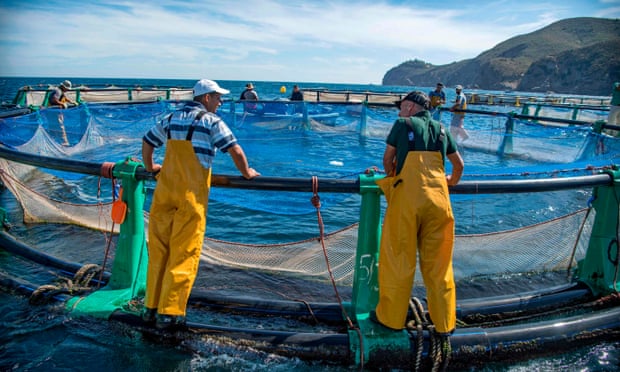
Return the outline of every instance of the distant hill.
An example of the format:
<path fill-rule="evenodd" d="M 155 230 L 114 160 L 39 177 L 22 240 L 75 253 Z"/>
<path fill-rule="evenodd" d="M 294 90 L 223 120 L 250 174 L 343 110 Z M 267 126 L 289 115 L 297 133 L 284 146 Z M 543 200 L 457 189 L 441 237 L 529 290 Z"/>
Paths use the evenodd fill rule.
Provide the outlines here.
<path fill-rule="evenodd" d="M 537 31 L 509 39 L 482 53 L 475 58 L 438 66 L 417 59 L 405 62 L 389 70 L 383 78 L 383 85 L 400 85 L 433 86 L 440 81 L 450 87 L 460 84 L 467 88 L 473 88 L 489 90 L 513 90 L 529 92 L 550 92 L 569 94 L 596 95 L 610 96 L 613 82 L 620 81 L 620 19 L 591 18 L 583 17 L 559 21 Z"/>

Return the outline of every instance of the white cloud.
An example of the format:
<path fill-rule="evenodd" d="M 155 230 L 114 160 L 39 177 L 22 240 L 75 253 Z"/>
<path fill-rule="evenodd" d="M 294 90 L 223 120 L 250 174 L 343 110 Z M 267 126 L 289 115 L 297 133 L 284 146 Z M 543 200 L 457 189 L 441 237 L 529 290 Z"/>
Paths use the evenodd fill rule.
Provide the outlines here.
<path fill-rule="evenodd" d="M 510 1 L 489 2 L 482 11 L 478 5 L 453 1 L 428 5 L 397 1 L 319 1 L 298 5 L 289 1 L 259 0 L 251 2 L 229 1 L 193 1 L 171 0 L 156 2 L 114 1 L 87 2 L 53 1 L 7 2 L 0 5 L 0 65 L 4 67 L 2 75 L 39 76 L 76 76 L 76 70 L 87 76 L 116 77 L 193 78 L 208 73 L 212 78 L 238 80 L 278 80 L 379 83 L 386 70 L 406 60 L 417 58 L 436 64 L 444 64 L 475 56 L 512 36 L 532 32 L 562 18 L 585 16 L 583 8 L 591 15 L 620 13 L 615 4 L 593 6 L 588 0 L 549 1 L 541 3 L 525 0 L 516 5 Z"/>

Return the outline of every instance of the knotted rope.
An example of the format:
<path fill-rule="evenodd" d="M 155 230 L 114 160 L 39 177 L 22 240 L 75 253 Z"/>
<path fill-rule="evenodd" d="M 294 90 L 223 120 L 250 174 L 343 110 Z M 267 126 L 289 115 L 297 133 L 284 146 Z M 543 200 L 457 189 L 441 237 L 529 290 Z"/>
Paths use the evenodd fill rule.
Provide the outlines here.
<path fill-rule="evenodd" d="M 421 303 L 417 298 L 414 297 L 409 300 L 409 307 L 415 318 L 407 323 L 407 330 L 416 332 L 416 352 L 415 371 L 421 370 L 422 366 L 422 359 L 423 343 L 424 339 L 423 334 L 424 329 L 428 330 L 430 340 L 430 346 L 429 357 L 432 362 L 432 371 L 446 371 L 452 351 L 449 336 L 437 333 L 435 327 L 427 316 Z"/>
<path fill-rule="evenodd" d="M 29 302 L 34 305 L 40 305 L 46 303 L 55 296 L 59 294 L 79 295 L 93 291 L 95 289 L 89 286 L 90 283 L 97 273 L 101 272 L 101 266 L 94 264 L 86 264 L 77 271 L 72 279 L 64 278 L 60 278 L 56 284 L 43 285 L 37 288 L 30 296 Z"/>

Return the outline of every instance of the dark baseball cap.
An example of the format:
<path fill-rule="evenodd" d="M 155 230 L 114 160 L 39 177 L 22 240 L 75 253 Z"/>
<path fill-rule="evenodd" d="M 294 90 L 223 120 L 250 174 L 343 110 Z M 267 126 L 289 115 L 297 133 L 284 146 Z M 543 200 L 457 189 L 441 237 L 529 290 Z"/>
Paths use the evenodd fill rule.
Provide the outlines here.
<path fill-rule="evenodd" d="M 424 93 L 420 91 L 415 91 L 408 94 L 402 100 L 396 101 L 394 102 L 396 106 L 400 109 L 401 103 L 406 100 L 413 102 L 418 104 L 426 109 L 428 109 L 429 105 L 429 100 L 428 96 Z"/>

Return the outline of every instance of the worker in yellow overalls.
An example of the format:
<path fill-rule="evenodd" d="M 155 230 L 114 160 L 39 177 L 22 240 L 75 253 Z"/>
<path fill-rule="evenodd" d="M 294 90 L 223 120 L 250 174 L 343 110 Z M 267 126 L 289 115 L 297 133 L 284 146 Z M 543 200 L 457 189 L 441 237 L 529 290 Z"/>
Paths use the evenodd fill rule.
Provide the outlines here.
<path fill-rule="evenodd" d="M 170 329 L 184 326 L 187 302 L 196 277 L 205 233 L 208 199 L 211 182 L 211 165 L 217 149 L 230 153 L 237 168 L 246 179 L 252 179 L 260 174 L 249 166 L 245 154 L 227 125 L 215 113 L 221 102 L 221 95 L 230 93 L 213 81 L 204 79 L 197 82 L 193 89 L 194 100 L 162 120 L 146 133 L 143 139 L 142 151 L 144 164 L 147 171 L 156 172 L 157 183 L 153 196 L 150 212 L 149 228 L 147 284 L 143 317 L 146 322 L 154 322 L 157 329 Z M 166 143 L 165 157 L 161 166 L 153 161 L 154 149 L 160 147 Z"/>
<path fill-rule="evenodd" d="M 387 144 L 383 159 L 386 177 L 377 181 L 385 195 L 388 204 L 383 225 L 380 247 L 378 272 L 379 300 L 375 311 L 370 314 L 371 319 L 390 329 L 399 330 L 405 326 L 418 254 L 420 258 L 420 268 L 427 291 L 428 309 L 436 330 L 439 334 L 448 335 L 456 328 L 456 295 L 452 265 L 452 257 L 454 238 L 454 220 L 447 186 L 457 184 L 463 172 L 464 163 L 449 132 L 445 131 L 439 122 L 431 119 L 428 95 L 417 91 L 409 94 L 403 100 L 396 102 L 400 110 L 399 119 L 395 122 L 387 139 Z M 444 157 L 451 161 L 452 169 L 450 176 L 445 174 L 444 167 Z"/>

